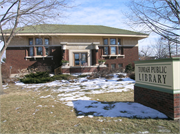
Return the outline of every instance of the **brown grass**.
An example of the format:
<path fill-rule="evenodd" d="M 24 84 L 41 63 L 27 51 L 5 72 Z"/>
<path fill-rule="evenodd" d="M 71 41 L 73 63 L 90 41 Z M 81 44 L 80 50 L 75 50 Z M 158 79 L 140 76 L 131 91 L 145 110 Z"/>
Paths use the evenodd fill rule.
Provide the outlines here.
<path fill-rule="evenodd" d="M 33 89 L 29 89 L 23 88 L 13 85 L 9 85 L 7 89 L 3 90 L 6 94 L 0 95 L 1 107 L 1 123 L 0 121 L 1 129 L 1 133 L 135 133 L 148 131 L 150 133 L 157 133 L 161 131 L 163 133 L 167 132 L 170 133 L 179 133 L 179 125 L 178 121 L 157 119 L 133 119 L 118 117 L 114 118 L 106 117 L 95 117 L 91 118 L 87 117 L 81 118 L 77 118 L 75 111 L 73 108 L 65 105 L 56 98 L 57 93 L 52 93 L 50 88 L 42 88 L 38 90 L 38 92 Z M 94 100 L 105 101 L 133 101 L 133 90 L 128 92 L 116 93 L 109 93 L 93 95 L 87 95 Z M 49 97 L 40 99 L 40 96 L 43 96 L 51 94 L 54 98 Z"/>

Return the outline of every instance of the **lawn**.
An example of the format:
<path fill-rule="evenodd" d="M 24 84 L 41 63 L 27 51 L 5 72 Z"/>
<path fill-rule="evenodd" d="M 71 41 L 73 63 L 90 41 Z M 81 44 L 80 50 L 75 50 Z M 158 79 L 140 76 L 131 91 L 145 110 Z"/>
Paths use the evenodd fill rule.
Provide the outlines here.
<path fill-rule="evenodd" d="M 134 98 L 133 89 L 134 81 L 117 81 L 116 77 L 109 80 L 102 79 L 88 80 L 85 78 L 79 78 L 75 80 L 67 81 L 68 80 L 55 81 L 43 84 L 26 84 L 20 83 L 5 85 L 3 86 L 5 94 L 0 96 L 1 104 L 1 133 L 179 133 L 179 122 L 167 118 L 162 113 L 137 104 L 133 102 Z M 133 108 L 141 109 L 141 111 L 135 110 L 134 112 L 129 109 Z M 115 118 L 111 116 L 115 114 Z M 118 110 L 121 111 L 117 113 Z M 150 113 L 149 110 L 152 110 Z M 159 117 L 155 116 L 159 115 Z"/>

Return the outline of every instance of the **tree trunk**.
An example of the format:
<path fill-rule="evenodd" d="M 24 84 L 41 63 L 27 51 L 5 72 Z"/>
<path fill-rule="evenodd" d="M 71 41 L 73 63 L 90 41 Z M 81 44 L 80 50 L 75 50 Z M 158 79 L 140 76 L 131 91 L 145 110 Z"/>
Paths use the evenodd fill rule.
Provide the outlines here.
<path fill-rule="evenodd" d="M 171 44 L 169 40 L 168 41 L 169 53 L 169 57 L 172 58 L 171 55 L 171 45 L 169 44 Z"/>
<path fill-rule="evenodd" d="M 3 91 L 2 82 L 2 78 L 1 67 L 1 63 L 0 65 L 0 95 L 4 93 Z"/>

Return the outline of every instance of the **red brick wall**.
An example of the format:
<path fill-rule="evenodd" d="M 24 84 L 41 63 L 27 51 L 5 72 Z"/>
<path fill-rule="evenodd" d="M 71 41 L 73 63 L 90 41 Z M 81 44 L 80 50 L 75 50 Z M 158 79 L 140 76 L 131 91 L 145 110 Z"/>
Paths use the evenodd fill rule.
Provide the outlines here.
<path fill-rule="evenodd" d="M 175 94 L 175 95 L 168 93 L 158 91 L 144 88 L 140 87 L 134 86 L 134 101 L 140 103 L 144 105 L 155 109 L 165 114 L 169 117 L 173 119 L 180 119 L 180 94 Z"/>
<path fill-rule="evenodd" d="M 61 48 L 59 47 L 54 48 L 50 48 L 50 55 L 53 56 L 53 60 L 50 58 L 44 58 L 44 61 L 43 58 L 33 59 L 33 58 L 25 60 L 27 59 L 25 59 L 26 53 L 27 53 L 29 49 L 27 48 L 23 48 L 23 47 L 21 48 L 7 48 L 6 53 L 6 63 L 8 67 L 12 66 L 11 74 L 12 73 L 18 73 L 18 69 L 23 69 L 33 67 L 35 68 L 39 66 L 46 66 L 51 67 L 52 70 L 51 71 L 53 71 L 53 69 L 59 66 L 60 64 L 61 58 L 62 60 L 62 55 Z"/>
<path fill-rule="evenodd" d="M 122 51 L 123 51 L 122 55 L 125 55 L 125 58 L 121 57 L 120 57 L 116 59 L 116 57 L 109 59 L 109 57 L 105 58 L 106 59 L 106 63 L 104 64 L 108 64 L 109 69 L 111 66 L 111 64 L 116 64 L 116 68 L 118 68 L 118 64 L 123 64 L 123 68 L 125 68 L 125 66 L 129 64 L 135 62 L 133 61 L 137 61 L 139 57 L 138 56 L 138 47 L 122 47 Z M 101 46 L 99 49 L 99 54 L 98 52 L 99 56 L 98 59 L 102 58 L 101 57 L 100 53 L 101 55 L 103 51 L 103 49 Z"/>
<path fill-rule="evenodd" d="M 104 69 L 107 67 L 83 67 L 85 68 L 81 67 L 83 68 L 71 67 L 69 68 L 61 68 L 63 74 L 64 73 L 83 73 L 96 72 Z"/>

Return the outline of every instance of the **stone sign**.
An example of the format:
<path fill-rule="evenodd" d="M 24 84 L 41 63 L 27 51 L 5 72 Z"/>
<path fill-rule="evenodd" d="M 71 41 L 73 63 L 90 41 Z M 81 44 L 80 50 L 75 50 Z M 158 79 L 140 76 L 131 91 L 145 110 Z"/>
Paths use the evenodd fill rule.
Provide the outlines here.
<path fill-rule="evenodd" d="M 136 82 L 135 87 L 135 101 L 140 103 L 144 103 L 146 105 L 154 108 L 157 109 L 166 114 L 170 114 L 168 116 L 174 119 L 176 118 L 180 118 L 180 58 L 170 58 L 168 59 L 151 60 L 141 61 L 136 61 L 135 64 L 135 78 Z M 173 117 L 169 112 L 170 111 L 164 110 L 167 112 L 164 112 L 163 107 L 170 107 L 174 109 L 174 103 L 179 104 L 179 106 L 177 110 L 176 108 L 176 113 L 173 113 Z M 166 104 L 164 103 L 171 105 L 173 106 L 167 106 L 161 104 Z M 167 96 L 170 96 L 170 98 L 167 98 Z M 169 104 L 169 102 L 172 102 L 172 104 Z M 172 100 L 167 100 L 167 99 L 171 99 Z M 142 99 L 144 96 L 144 100 Z M 179 96 L 179 100 L 177 99 Z"/>

